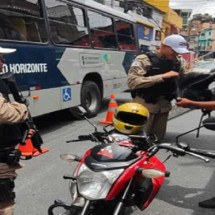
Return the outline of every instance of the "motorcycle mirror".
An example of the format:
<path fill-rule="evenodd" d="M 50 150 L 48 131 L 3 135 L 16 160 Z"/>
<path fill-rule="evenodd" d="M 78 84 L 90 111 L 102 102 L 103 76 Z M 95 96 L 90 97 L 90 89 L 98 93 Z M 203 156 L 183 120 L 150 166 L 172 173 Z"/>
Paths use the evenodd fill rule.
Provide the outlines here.
<path fill-rule="evenodd" d="M 78 109 L 84 116 L 87 112 L 85 108 L 81 106 L 77 106 Z"/>
<path fill-rule="evenodd" d="M 161 170 L 153 169 L 146 169 L 142 170 L 142 175 L 146 177 L 147 178 L 153 178 L 164 177 L 165 176 L 165 172 L 159 171 Z"/>
<path fill-rule="evenodd" d="M 205 128 L 211 130 L 215 131 L 215 117 L 210 117 L 206 119 L 202 122 L 202 123 Z"/>
<path fill-rule="evenodd" d="M 70 163 L 74 161 L 79 161 L 82 159 L 76 155 L 72 154 L 61 154 L 60 157 L 61 159 Z"/>
<path fill-rule="evenodd" d="M 71 107 L 70 112 L 78 119 L 83 119 L 83 118 L 89 122 L 95 129 L 95 131 L 97 131 L 97 127 L 88 119 L 87 114 L 87 110 L 82 106 L 77 106 L 72 108 Z"/>
<path fill-rule="evenodd" d="M 80 106 L 77 106 L 70 109 L 70 110 L 73 115 L 78 118 L 83 117 L 85 117 L 87 114 L 87 112 L 84 107 Z"/>

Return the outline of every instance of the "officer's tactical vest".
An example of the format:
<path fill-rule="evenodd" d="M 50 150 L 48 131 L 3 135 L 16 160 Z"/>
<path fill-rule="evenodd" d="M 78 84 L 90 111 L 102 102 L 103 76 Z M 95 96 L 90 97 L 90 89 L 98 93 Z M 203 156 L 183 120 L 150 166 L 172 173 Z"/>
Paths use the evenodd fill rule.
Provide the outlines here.
<path fill-rule="evenodd" d="M 12 125 L 6 124 L 0 124 L 0 150 L 6 148 L 14 147 L 15 146 L 19 143 L 21 142 L 22 138 L 21 125 L 19 124 Z M 4 81 L 0 78 L 0 92 L 3 97 L 8 100 L 9 100 L 8 96 L 9 92 L 10 92 L 8 87 Z"/>
<path fill-rule="evenodd" d="M 135 90 L 135 94 L 140 96 L 144 98 L 146 102 L 153 103 L 155 103 L 159 97 L 160 96 L 164 96 L 167 100 L 171 101 L 175 96 L 176 87 L 176 83 L 174 79 L 170 78 L 161 83 L 158 83 L 148 88 L 143 88 Z M 152 76 L 162 74 L 172 70 L 178 72 L 180 72 L 181 64 L 178 60 L 170 60 L 160 57 L 155 53 L 150 52 L 146 54 L 151 61 L 151 65 L 145 76 Z"/>

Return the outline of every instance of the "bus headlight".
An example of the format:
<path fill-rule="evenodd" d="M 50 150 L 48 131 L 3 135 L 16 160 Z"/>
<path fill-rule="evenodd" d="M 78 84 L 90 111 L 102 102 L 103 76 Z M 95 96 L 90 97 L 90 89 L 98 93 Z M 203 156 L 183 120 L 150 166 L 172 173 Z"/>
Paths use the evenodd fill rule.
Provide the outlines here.
<path fill-rule="evenodd" d="M 81 195 L 87 199 L 92 200 L 105 199 L 112 185 L 115 181 L 121 174 L 123 171 L 123 169 L 111 170 L 99 172 L 94 172 L 89 169 L 84 163 L 79 170 L 77 178 L 78 190 Z"/>

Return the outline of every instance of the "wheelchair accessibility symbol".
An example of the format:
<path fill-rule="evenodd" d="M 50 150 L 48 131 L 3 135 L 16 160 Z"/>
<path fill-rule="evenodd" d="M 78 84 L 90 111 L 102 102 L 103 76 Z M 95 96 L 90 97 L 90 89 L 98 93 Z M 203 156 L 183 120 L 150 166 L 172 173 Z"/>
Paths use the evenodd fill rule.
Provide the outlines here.
<path fill-rule="evenodd" d="M 64 88 L 62 91 L 63 101 L 65 102 L 71 100 L 71 88 Z"/>

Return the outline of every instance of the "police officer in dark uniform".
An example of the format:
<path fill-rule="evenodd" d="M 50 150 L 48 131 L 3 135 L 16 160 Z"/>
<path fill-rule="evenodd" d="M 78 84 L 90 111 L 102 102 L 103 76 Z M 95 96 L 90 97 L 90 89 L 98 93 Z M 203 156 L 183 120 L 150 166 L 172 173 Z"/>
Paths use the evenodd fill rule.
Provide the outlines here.
<path fill-rule="evenodd" d="M 14 180 L 16 177 L 16 170 L 21 167 L 19 161 L 21 153 L 18 149 L 15 149 L 16 145 L 21 141 L 22 137 L 20 129 L 18 124 L 24 121 L 28 118 L 28 111 L 26 105 L 15 102 L 8 102 L 7 97 L 7 88 L 4 81 L 0 80 L 0 215 L 11 215 L 13 214 L 15 194 L 13 190 L 14 190 Z M 16 51 L 15 49 L 8 49 L 0 47 L 0 70 L 2 70 L 4 62 L 3 54 L 8 54 L 12 53 Z M 34 133 L 29 132 L 30 137 Z"/>
<path fill-rule="evenodd" d="M 185 53 L 189 52 L 187 48 L 187 42 L 182 36 L 178 35 L 170 35 L 165 38 L 157 52 L 152 52 L 144 54 L 138 55 L 133 62 L 129 71 L 127 83 L 129 88 L 131 89 L 134 101 L 140 103 L 148 109 L 150 113 L 150 117 L 146 126 L 146 132 L 149 136 L 151 133 L 156 134 L 157 138 L 161 141 L 164 137 L 166 132 L 166 128 L 168 117 L 169 112 L 171 109 L 171 100 L 175 97 L 176 89 L 176 79 L 178 76 L 186 71 L 186 67 L 185 62 L 182 57 L 179 57 L 179 54 Z"/>

